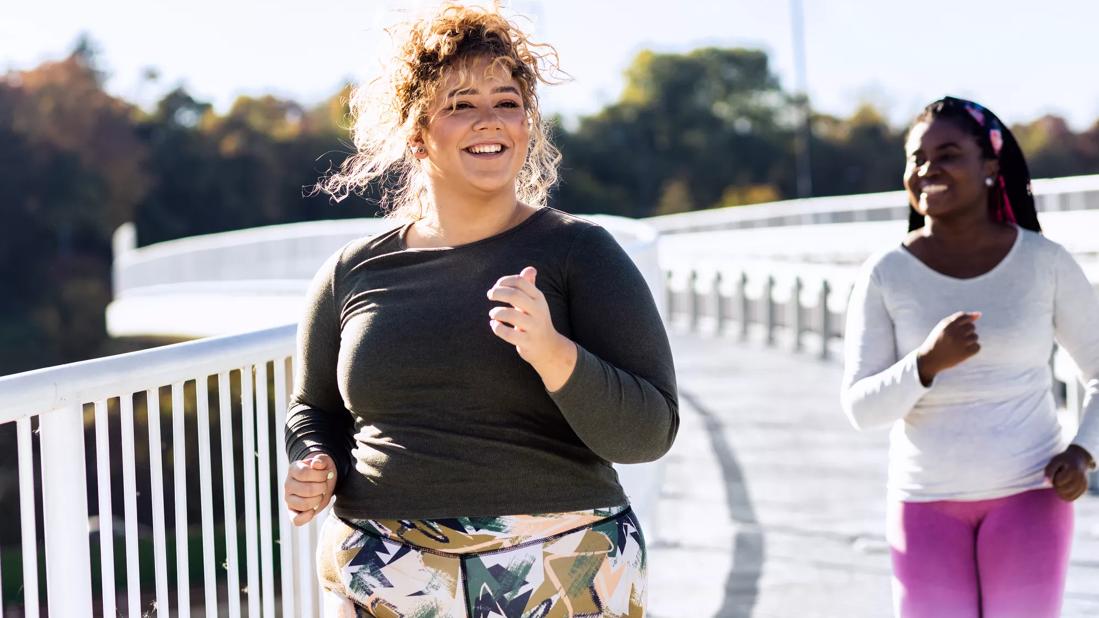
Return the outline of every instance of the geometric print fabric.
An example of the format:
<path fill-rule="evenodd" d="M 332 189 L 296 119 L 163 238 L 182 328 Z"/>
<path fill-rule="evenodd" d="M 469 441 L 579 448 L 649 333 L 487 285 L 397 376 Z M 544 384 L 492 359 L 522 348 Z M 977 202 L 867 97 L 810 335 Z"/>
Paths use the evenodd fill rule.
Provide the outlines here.
<path fill-rule="evenodd" d="M 349 616 L 396 618 L 639 618 L 644 615 L 646 572 L 645 542 L 635 515 L 628 506 L 565 513 L 424 520 L 354 520 L 329 516 L 322 529 L 317 558 L 318 576 L 323 587 L 343 599 Z"/>

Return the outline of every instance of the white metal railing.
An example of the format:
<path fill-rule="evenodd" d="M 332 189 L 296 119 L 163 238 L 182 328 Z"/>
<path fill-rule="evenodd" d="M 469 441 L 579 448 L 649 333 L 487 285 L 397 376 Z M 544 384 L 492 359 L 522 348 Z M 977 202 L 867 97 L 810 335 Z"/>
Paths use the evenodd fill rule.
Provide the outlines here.
<path fill-rule="evenodd" d="M 666 262 L 715 263 L 733 265 L 746 261 L 760 260 L 857 266 L 872 254 L 890 249 L 903 240 L 907 227 L 907 220 L 799 225 L 752 229 L 733 229 L 667 234 L 660 237 L 661 261 Z M 1099 207 L 1093 209 L 1041 213 L 1041 222 L 1045 236 L 1063 245 L 1084 263 L 1099 257 Z"/>
<path fill-rule="evenodd" d="M 906 219 L 908 211 L 907 198 L 903 190 L 879 193 L 788 200 L 762 204 L 711 209 L 645 219 L 662 234 L 672 234 L 707 231 L 869 221 L 882 221 Z M 1073 210 L 1099 210 L 1099 175 L 1081 176 L 1033 180 L 1033 187 L 1038 210 L 1042 212 Z"/>
<path fill-rule="evenodd" d="M 281 505 L 281 481 L 287 466 L 282 434 L 293 369 L 294 325 L 253 332 L 214 338 L 0 377 L 0 437 L 13 426 L 17 446 L 24 616 L 37 616 L 45 609 L 54 616 L 128 615 L 189 616 L 193 608 L 211 616 L 318 616 L 322 601 L 312 566 L 317 530 L 324 516 L 295 532 Z M 611 217 L 593 217 L 612 231 L 640 268 L 659 299 L 663 294 L 655 233 L 642 223 Z M 621 481 L 644 525 L 653 526 L 663 466 L 657 463 L 617 466 Z M 156 246 L 145 256 L 171 270 L 170 253 L 187 261 L 186 243 L 178 242 L 170 252 Z M 201 248 L 201 261 L 232 245 L 223 237 Z M 38 537 L 45 537 L 45 582 L 39 580 Z M 181 274 L 183 287 L 209 284 Z M 286 285 L 285 281 L 254 278 L 255 285 Z M 42 494 L 41 508 L 35 502 L 36 490 Z M 313 260 L 314 248 L 300 253 Z M 198 506 L 191 503 L 197 486 Z M 152 552 L 142 550 L 150 540 Z"/>
<path fill-rule="evenodd" d="M 185 238 L 138 248 L 133 224 L 120 225 L 114 236 L 114 298 L 107 309 L 107 329 L 112 336 L 158 336 L 193 338 L 234 333 L 296 321 L 303 310 L 304 293 L 316 269 L 337 249 L 350 240 L 386 230 L 398 224 L 391 220 L 373 218 L 286 224 Z M 660 295 L 663 283 L 657 261 L 657 232 L 643 222 L 619 217 L 595 215 L 589 218 L 608 229 L 635 261 L 656 295 Z"/>
<path fill-rule="evenodd" d="M 274 225 L 195 236 L 157 243 L 143 247 L 137 247 L 136 227 L 131 223 L 122 224 L 113 236 L 113 284 L 115 297 L 137 288 L 194 282 L 285 280 L 302 279 L 309 281 L 316 270 L 331 253 L 350 240 L 384 231 L 396 225 L 395 221 L 379 218 L 314 221 Z"/>
<path fill-rule="evenodd" d="M 667 284 L 664 300 L 666 320 L 671 328 L 719 337 L 732 335 L 741 341 L 760 339 L 769 346 L 785 345 L 794 352 L 810 351 L 825 361 L 835 356 L 844 334 L 847 304 L 858 266 L 759 260 L 720 261 L 716 259 L 693 261 L 682 256 L 662 256 Z M 1084 392 L 1079 370 L 1067 354 L 1059 348 L 1052 361 L 1055 390 L 1064 390 L 1062 425 L 1067 435 L 1074 435 L 1082 410 Z M 1099 262 L 1087 262 L 1084 266 L 1090 280 L 1099 288 Z M 1099 472 L 1091 474 L 1091 491 L 1099 494 Z"/>
<path fill-rule="evenodd" d="M 108 333 L 116 337 L 154 335 L 182 338 L 195 338 L 235 333 L 294 322 L 304 309 L 302 302 L 308 283 L 319 266 L 338 248 L 354 238 L 371 235 L 395 225 L 391 220 L 373 218 L 293 223 L 189 237 L 138 247 L 135 225 L 125 223 L 114 232 L 112 277 L 114 296 L 106 315 Z"/>
<path fill-rule="evenodd" d="M 678 262 L 668 266 L 665 272 L 666 280 L 665 310 L 670 326 L 683 330 L 720 336 L 734 335 L 743 341 L 760 335 L 768 345 L 779 345 L 783 338 L 797 352 L 811 347 L 820 358 L 830 358 L 835 340 L 842 338 L 847 299 L 857 268 L 824 264 L 779 262 L 754 260 L 728 264 L 708 263 L 693 264 Z"/>
<path fill-rule="evenodd" d="M 40 614 L 37 531 L 45 531 L 46 586 L 50 615 L 63 616 L 117 615 L 142 616 L 153 606 L 157 616 L 186 616 L 199 607 L 209 616 L 319 616 L 321 599 L 313 559 L 321 517 L 295 533 L 281 504 L 280 484 L 288 465 L 282 441 L 288 390 L 292 381 L 293 325 L 268 330 L 191 342 L 0 378 L 0 426 L 17 425 L 24 595 L 24 616 Z M 660 463 L 616 466 L 638 516 L 651 527 L 663 471 Z M 149 492 L 141 494 L 151 513 L 152 557 L 139 557 L 137 444 L 148 444 Z M 123 501 L 125 604 L 117 599 L 122 583 L 116 577 L 114 495 L 121 489 Z M 100 559 L 93 565 L 89 552 L 89 496 L 95 494 Z M 195 484 L 196 467 L 199 492 L 199 552 L 192 552 L 194 515 L 187 488 Z M 35 476 L 40 469 L 43 500 L 40 518 L 34 500 Z M 94 459 L 85 457 L 88 421 L 94 426 Z M 152 592 L 142 591 L 142 569 L 153 568 Z M 201 568 L 201 595 L 194 595 L 190 572 Z M 172 495 L 174 526 L 168 529 L 166 501 Z M 162 440 L 161 417 L 170 421 L 170 441 Z M 238 561 L 241 519 L 243 523 L 244 565 Z M 93 493 L 84 481 L 87 468 L 95 470 Z M 222 485 L 214 484 L 213 461 L 218 462 Z M 145 419 L 147 431 L 137 431 L 135 418 Z M 121 461 L 121 487 L 112 469 Z M 93 602 L 92 584 L 99 582 L 101 593 Z M 32 457 L 36 449 L 42 461 L 37 471 Z M 168 569 L 175 564 L 175 582 L 169 582 Z M 169 448 L 170 462 L 161 458 L 164 449 Z M 93 567 L 99 567 L 99 578 L 93 583 Z M 215 513 L 215 494 L 223 506 Z M 220 523 L 223 540 L 214 538 Z M 210 420 L 216 409 L 217 431 Z M 173 533 L 175 552 L 168 552 Z M 165 478 L 172 479 L 170 495 Z"/>
<path fill-rule="evenodd" d="M 157 616 L 186 616 L 199 607 L 206 615 L 293 616 L 317 615 L 320 600 L 312 567 L 317 523 L 294 531 L 281 504 L 280 481 L 287 467 L 281 436 L 292 373 L 293 325 L 258 332 L 186 343 L 0 378 L 0 428 L 16 426 L 17 439 L 24 615 L 38 616 L 41 609 L 37 535 L 45 532 L 46 607 L 53 616 L 117 615 L 142 616 L 153 606 Z M 152 556 L 140 556 L 139 507 L 151 513 Z M 92 495 L 98 516 L 98 561 L 93 565 L 89 549 L 89 499 Z M 121 492 L 124 558 L 115 556 L 114 503 Z M 187 502 L 198 477 L 198 522 Z M 201 593 L 192 596 L 191 568 L 201 572 Z M 41 474 L 42 511 L 34 501 L 36 475 Z M 115 576 L 115 560 L 122 560 L 125 586 Z M 171 423 L 169 439 L 162 437 L 161 415 Z M 147 478 L 149 491 L 138 495 L 138 477 Z M 148 461 L 139 467 L 137 455 L 147 444 Z M 174 530 L 169 530 L 167 504 L 173 504 Z M 170 477 L 173 497 L 169 503 L 165 479 Z M 93 584 L 100 584 L 98 599 L 93 602 Z M 196 522 L 201 541 L 191 541 Z M 215 485 L 215 464 L 223 482 Z M 146 431 L 138 430 L 137 420 L 145 421 Z M 175 582 L 168 581 L 174 563 Z M 243 518 L 243 539 L 237 523 Z M 95 479 L 91 492 L 86 479 Z M 93 567 L 100 572 L 94 583 Z"/>

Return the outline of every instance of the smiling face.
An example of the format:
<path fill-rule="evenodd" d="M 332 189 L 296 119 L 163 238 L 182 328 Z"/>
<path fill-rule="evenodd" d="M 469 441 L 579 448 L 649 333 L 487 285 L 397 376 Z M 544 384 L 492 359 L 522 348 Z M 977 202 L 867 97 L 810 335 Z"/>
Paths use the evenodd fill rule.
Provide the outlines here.
<path fill-rule="evenodd" d="M 526 159 L 530 138 L 529 116 L 518 83 L 501 64 L 491 64 L 488 59 L 475 59 L 466 63 L 466 69 L 451 69 L 439 88 L 429 114 L 426 128 L 421 131 L 421 143 L 426 152 L 423 156 L 425 174 L 436 188 L 452 192 L 497 195 L 503 192 L 515 192 L 515 180 Z"/>
<path fill-rule="evenodd" d="M 975 138 L 951 119 L 937 118 L 932 120 L 919 122 L 910 130 L 906 144 L 907 161 L 904 176 L 904 183 L 911 206 L 920 214 L 934 218 L 950 218 L 975 215 L 979 209 L 989 216 L 987 178 L 996 176 L 998 163 L 984 157 Z"/>

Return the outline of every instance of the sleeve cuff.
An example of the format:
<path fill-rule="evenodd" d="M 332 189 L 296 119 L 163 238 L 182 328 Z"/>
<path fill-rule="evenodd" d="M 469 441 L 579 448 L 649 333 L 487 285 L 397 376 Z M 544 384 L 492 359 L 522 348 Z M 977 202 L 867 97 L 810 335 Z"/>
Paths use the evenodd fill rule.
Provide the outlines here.
<path fill-rule="evenodd" d="M 1072 442 L 1088 451 L 1094 460 L 1099 461 L 1099 403 L 1099 379 L 1089 379 L 1085 386 L 1086 392 L 1078 430 Z"/>
<path fill-rule="evenodd" d="M 901 381 L 910 390 L 921 395 L 926 393 L 932 389 L 934 385 L 934 378 L 931 385 L 925 386 L 920 379 L 919 375 L 918 358 L 918 350 L 913 350 L 906 355 L 902 360 L 902 370 Z"/>
<path fill-rule="evenodd" d="M 1093 462 L 1099 465 L 1099 436 L 1091 435 L 1092 432 L 1086 432 L 1083 427 L 1078 432 L 1071 442 L 1071 444 L 1078 446 L 1086 451 L 1091 457 Z"/>
<path fill-rule="evenodd" d="M 590 372 L 597 363 L 592 354 L 579 344 L 574 342 L 577 353 L 576 363 L 572 372 L 561 387 L 554 391 L 546 391 L 553 401 L 559 405 L 576 398 L 578 393 L 582 393 L 586 390 L 584 384 L 591 381 Z"/>

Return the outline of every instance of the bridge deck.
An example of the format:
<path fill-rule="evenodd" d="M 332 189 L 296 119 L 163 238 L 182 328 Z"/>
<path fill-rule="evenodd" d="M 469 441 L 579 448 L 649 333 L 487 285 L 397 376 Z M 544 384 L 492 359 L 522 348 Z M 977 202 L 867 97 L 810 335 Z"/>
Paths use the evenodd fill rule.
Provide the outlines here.
<path fill-rule="evenodd" d="M 650 532 L 651 568 L 650 604 L 653 616 L 668 618 L 687 616 L 756 617 L 878 617 L 890 615 L 890 575 L 888 549 L 884 537 L 887 432 L 858 433 L 847 424 L 837 403 L 841 364 L 764 348 L 759 344 L 691 335 L 674 335 L 673 342 L 681 391 L 683 429 L 668 459 L 656 530 Z M 1099 616 L 1099 496 L 1089 494 L 1077 503 L 1076 535 L 1063 616 Z"/>

